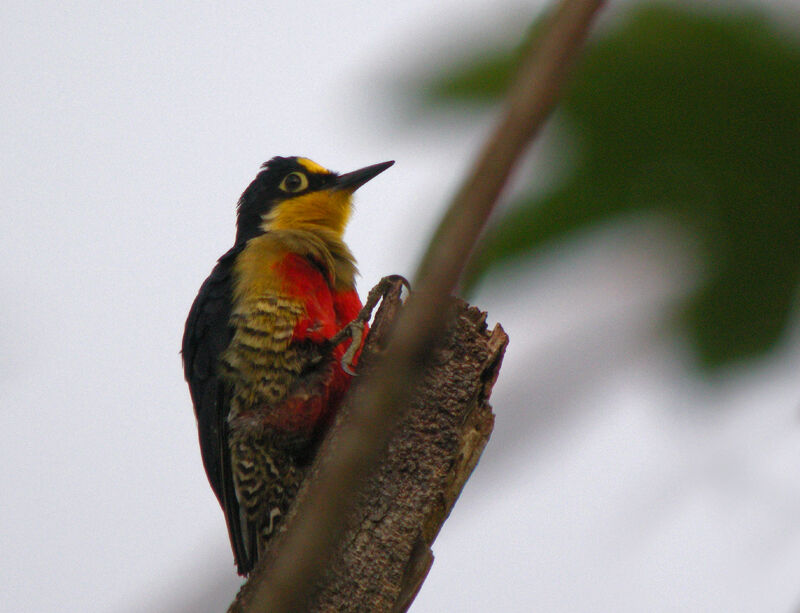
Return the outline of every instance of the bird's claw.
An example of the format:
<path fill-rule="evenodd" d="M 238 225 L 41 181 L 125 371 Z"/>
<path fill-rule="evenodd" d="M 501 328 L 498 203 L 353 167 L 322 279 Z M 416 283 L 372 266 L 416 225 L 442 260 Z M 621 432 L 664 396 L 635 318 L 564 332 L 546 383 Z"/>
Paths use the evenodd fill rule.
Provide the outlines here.
<path fill-rule="evenodd" d="M 349 323 L 332 338 L 330 342 L 332 347 L 336 346 L 348 337 L 352 339 L 351 343 L 343 355 L 340 361 L 341 368 L 353 377 L 357 375 L 352 366 L 356 356 L 361 347 L 364 331 L 373 311 L 379 300 L 385 297 L 390 288 L 395 282 L 400 281 L 403 285 L 407 295 L 411 289 L 408 281 L 400 275 L 391 275 L 382 278 L 370 291 L 364 305 L 354 320 Z"/>
<path fill-rule="evenodd" d="M 349 346 L 340 360 L 340 364 L 344 372 L 355 377 L 357 373 L 353 370 L 352 365 L 356 355 L 361 347 L 364 330 L 366 325 L 364 321 L 356 319 L 345 328 L 350 331 L 349 334 L 352 340 Z"/>

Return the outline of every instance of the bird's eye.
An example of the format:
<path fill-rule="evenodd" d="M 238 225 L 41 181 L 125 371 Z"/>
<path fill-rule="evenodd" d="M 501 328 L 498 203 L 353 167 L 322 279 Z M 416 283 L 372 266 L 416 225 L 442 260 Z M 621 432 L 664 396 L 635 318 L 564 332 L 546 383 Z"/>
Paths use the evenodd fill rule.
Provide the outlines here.
<path fill-rule="evenodd" d="M 279 187 L 283 191 L 293 193 L 301 191 L 308 187 L 308 180 L 305 174 L 300 172 L 292 172 L 283 179 Z"/>

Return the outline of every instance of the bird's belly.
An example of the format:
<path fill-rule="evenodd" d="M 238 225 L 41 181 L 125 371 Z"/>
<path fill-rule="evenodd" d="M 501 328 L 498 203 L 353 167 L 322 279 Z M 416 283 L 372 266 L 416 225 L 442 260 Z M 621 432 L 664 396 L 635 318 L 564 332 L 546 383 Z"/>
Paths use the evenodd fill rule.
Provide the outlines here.
<path fill-rule="evenodd" d="M 300 342 L 293 339 L 293 331 L 305 312 L 302 304 L 281 295 L 268 295 L 236 305 L 230 320 L 234 333 L 231 341 L 220 360 L 221 373 L 231 387 L 232 395 L 228 420 L 233 429 L 243 427 L 259 429 L 266 427 L 292 432 L 310 434 L 325 412 L 327 401 L 326 387 L 332 371 L 330 360 L 324 358 L 319 345 L 310 341 Z"/>

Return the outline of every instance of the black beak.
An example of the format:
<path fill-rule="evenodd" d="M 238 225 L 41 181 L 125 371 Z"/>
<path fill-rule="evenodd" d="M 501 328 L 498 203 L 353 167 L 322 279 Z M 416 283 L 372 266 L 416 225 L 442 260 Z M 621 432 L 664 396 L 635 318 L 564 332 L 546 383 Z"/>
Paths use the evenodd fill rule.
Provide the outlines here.
<path fill-rule="evenodd" d="M 393 165 L 394 161 L 385 162 L 365 167 L 355 171 L 340 175 L 336 179 L 334 189 L 341 189 L 354 191 L 367 182 L 379 174 Z"/>

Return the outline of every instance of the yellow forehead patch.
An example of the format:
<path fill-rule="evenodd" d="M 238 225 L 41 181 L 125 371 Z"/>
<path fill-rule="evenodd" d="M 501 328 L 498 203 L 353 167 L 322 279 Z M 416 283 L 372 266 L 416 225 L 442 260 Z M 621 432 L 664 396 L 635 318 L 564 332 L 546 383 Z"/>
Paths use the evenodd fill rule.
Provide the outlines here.
<path fill-rule="evenodd" d="M 297 162 L 305 168 L 309 172 L 315 174 L 326 174 L 330 173 L 330 171 L 313 161 L 307 158 L 297 158 Z"/>

